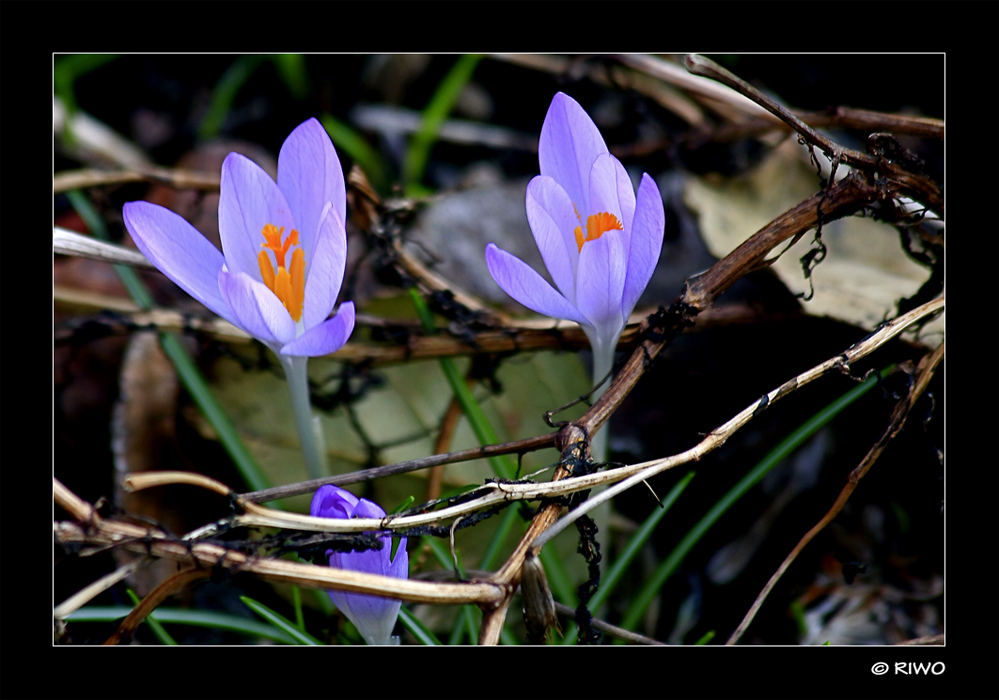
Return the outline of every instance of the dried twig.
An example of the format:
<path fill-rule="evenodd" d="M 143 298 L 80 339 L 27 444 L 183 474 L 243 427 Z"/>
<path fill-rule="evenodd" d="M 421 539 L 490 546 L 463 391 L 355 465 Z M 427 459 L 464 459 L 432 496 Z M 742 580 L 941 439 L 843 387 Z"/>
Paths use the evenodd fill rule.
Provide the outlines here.
<path fill-rule="evenodd" d="M 945 129 L 943 120 L 886 113 L 842 107 L 834 107 L 827 111 L 815 112 L 805 112 L 797 110 L 788 110 L 791 115 L 813 128 L 838 127 L 858 129 L 870 132 L 886 132 L 943 140 Z M 706 142 L 730 142 L 757 137 L 776 131 L 792 131 L 791 127 L 784 123 L 776 123 L 771 119 L 755 119 L 748 122 L 725 124 L 709 129 L 693 131 L 682 139 L 687 148 L 694 148 Z"/>
<path fill-rule="evenodd" d="M 53 609 L 53 617 L 58 620 L 64 619 L 98 595 L 126 578 L 139 569 L 155 560 L 151 557 L 142 557 L 124 565 L 95 581 L 71 596 Z"/>
<path fill-rule="evenodd" d="M 626 641 L 638 644 L 655 645 L 665 645 L 665 643 L 649 637 L 622 628 L 594 618 L 591 622 L 592 627 L 612 636 Z M 575 609 L 555 601 L 555 607 L 558 613 L 573 618 L 576 612 Z"/>
<path fill-rule="evenodd" d="M 326 484 L 344 485 L 434 467 L 440 465 L 485 458 L 506 454 L 525 453 L 554 446 L 556 438 L 555 434 L 551 434 L 495 445 L 489 445 L 450 453 L 440 454 L 380 467 L 276 487 L 259 491 L 241 494 L 248 501 L 259 503 L 311 492 Z"/>
<path fill-rule="evenodd" d="M 395 327 L 408 331 L 398 342 L 350 342 L 327 358 L 350 363 L 368 363 L 372 366 L 383 366 L 416 360 L 475 355 L 492 355 L 553 349 L 566 350 L 589 349 L 589 342 L 581 328 L 572 322 L 533 318 L 511 320 L 502 329 L 477 331 L 472 337 L 461 337 L 444 328 L 435 335 L 427 335 L 415 324 L 408 328 L 406 322 L 358 314 L 356 320 L 357 326 L 375 328 Z M 55 308 L 81 314 L 97 314 L 89 318 L 79 316 L 55 328 L 55 343 L 72 342 L 76 329 L 85 322 L 92 331 L 94 323 L 104 326 L 104 335 L 127 335 L 137 330 L 155 330 L 173 332 L 194 332 L 221 342 L 241 344 L 252 343 L 252 338 L 234 325 L 208 312 L 179 311 L 163 308 L 142 311 L 127 298 L 56 286 L 54 290 Z M 697 332 L 721 326 L 779 322 L 800 314 L 769 314 L 741 303 L 709 308 L 698 316 Z M 630 348 L 639 337 L 640 325 L 653 311 L 645 309 L 634 312 L 619 341 L 619 348 Z M 113 317 L 106 314 L 110 310 L 118 314 Z"/>
<path fill-rule="evenodd" d="M 216 191 L 220 190 L 220 174 L 156 167 L 123 170 L 108 170 L 84 169 L 62 172 L 55 175 L 53 181 L 53 192 L 58 193 L 80 188 L 114 184 L 122 184 L 136 182 L 151 182 L 165 184 L 178 189 L 193 189 Z"/>
<path fill-rule="evenodd" d="M 59 227 L 53 227 L 53 252 L 60 254 L 73 255 L 105 262 L 124 264 L 141 267 L 156 269 L 140 252 L 102 241 Z"/>
<path fill-rule="evenodd" d="M 178 572 L 161 583 L 135 606 L 122 622 L 117 629 L 103 644 L 108 645 L 117 645 L 123 640 L 130 640 L 135 630 L 166 598 L 179 592 L 195 581 L 211 577 L 211 569 L 190 568 L 183 571 Z"/>
<path fill-rule="evenodd" d="M 93 508 L 68 491 L 58 480 L 53 480 L 57 503 L 71 512 L 82 515 L 81 522 L 53 522 L 55 540 L 65 545 L 81 544 L 119 547 L 153 556 L 173 559 L 200 567 L 221 567 L 229 571 L 250 573 L 269 580 L 325 589 L 333 588 L 350 592 L 384 596 L 426 603 L 449 604 L 477 603 L 481 605 L 497 604 L 505 597 L 503 587 L 490 582 L 432 583 L 357 572 L 252 555 L 219 544 L 176 540 L 159 530 L 113 519 L 105 519 L 93 514 Z"/>
<path fill-rule="evenodd" d="M 690 54 L 685 59 L 688 69 L 695 74 L 713 78 L 749 97 L 786 123 L 799 134 L 802 141 L 818 147 L 828 155 L 832 161 L 834 171 L 841 163 L 866 170 L 872 175 L 876 172 L 883 173 L 893 180 L 899 189 L 920 201 L 939 213 L 943 212 L 943 198 L 938 186 L 930 179 L 910 172 L 901 164 L 880 156 L 863 153 L 839 146 L 809 126 L 773 100 L 717 64 L 701 56 Z"/>

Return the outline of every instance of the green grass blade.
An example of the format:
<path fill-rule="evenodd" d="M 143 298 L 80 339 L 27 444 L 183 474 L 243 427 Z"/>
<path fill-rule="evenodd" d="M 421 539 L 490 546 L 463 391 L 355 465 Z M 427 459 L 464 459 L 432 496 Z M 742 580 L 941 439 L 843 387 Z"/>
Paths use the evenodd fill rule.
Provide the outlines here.
<path fill-rule="evenodd" d="M 217 432 L 220 442 L 229 454 L 250 490 L 262 490 L 272 486 L 243 442 L 224 409 L 215 398 L 194 362 L 183 347 L 178 337 L 169 333 L 160 333 L 160 340 L 163 350 L 172 361 L 183 384 L 208 421 Z M 279 508 L 283 507 L 280 501 L 275 501 L 272 505 Z"/>
<path fill-rule="evenodd" d="M 282 81 L 295 99 L 302 100 L 309 96 L 310 89 L 310 82 L 305 64 L 305 57 L 301 54 L 276 54 L 269 57 Z"/>
<path fill-rule="evenodd" d="M 578 605 L 578 599 L 577 592 L 571 581 L 563 563 L 556 553 L 555 549 L 551 547 L 543 547 L 539 555 L 545 570 L 550 589 L 555 599 L 571 607 Z"/>
<path fill-rule="evenodd" d="M 320 120 L 338 151 L 345 153 L 364 171 L 375 190 L 383 194 L 388 192 L 390 182 L 387 168 L 379 153 L 356 131 L 349 125 L 336 119 L 328 114 L 323 114 Z"/>
<path fill-rule="evenodd" d="M 768 472 L 829 422 L 844 409 L 877 385 L 878 377 L 871 377 L 831 403 L 803 424 L 776 447 L 720 499 L 684 537 L 643 586 L 630 606 L 621 624 L 625 629 L 634 630 L 648 606 L 656 597 L 667 579 L 672 575 L 695 544 L 728 509 L 765 476 Z M 891 366 L 881 371 L 880 375 L 883 379 L 891 371 Z"/>
<path fill-rule="evenodd" d="M 709 630 L 700 638 L 694 643 L 695 646 L 700 645 L 707 645 L 716 635 L 716 630 Z"/>
<path fill-rule="evenodd" d="M 58 57 L 54 62 L 53 69 L 53 87 L 55 94 L 61 100 L 67 117 L 65 121 L 66 127 L 65 137 L 71 142 L 74 138 L 71 129 L 72 117 L 78 108 L 75 96 L 75 83 L 78 78 L 118 58 L 118 54 L 76 54 Z"/>
<path fill-rule="evenodd" d="M 479 563 L 479 568 L 486 570 L 490 570 L 494 565 L 500 553 L 502 547 L 515 523 L 519 520 L 516 506 L 510 506 L 504 512 L 497 530 L 487 546 Z"/>
<path fill-rule="evenodd" d="M 451 388 L 458 400 L 475 434 L 481 445 L 496 444 L 500 442 L 495 432 L 461 374 L 453 358 L 442 358 L 439 362 Z M 409 292 L 425 330 L 429 333 L 437 332 L 433 317 L 425 301 L 416 288 L 410 288 Z M 506 455 L 488 457 L 488 460 L 495 474 L 500 478 L 511 479 L 515 477 L 516 467 Z"/>
<path fill-rule="evenodd" d="M 217 629 L 246 635 L 252 637 L 259 637 L 293 645 L 295 640 L 282 630 L 255 620 L 214 612 L 160 607 L 155 612 L 155 617 L 160 623 L 185 625 Z M 125 606 L 86 606 L 69 615 L 66 620 L 70 622 L 110 622 L 121 618 L 129 614 L 132 608 Z"/>
<path fill-rule="evenodd" d="M 481 55 L 470 54 L 461 56 L 438 87 L 424 111 L 420 130 L 415 135 L 409 147 L 403 167 L 403 178 L 407 196 L 418 196 L 423 192 L 421 184 L 431 149 L 436 139 L 441 124 L 450 112 L 461 91 L 470 79 L 478 63 L 482 59 Z"/>
<path fill-rule="evenodd" d="M 298 629 L 294 624 L 279 614 L 262 604 L 246 596 L 240 596 L 240 600 L 255 613 L 266 620 L 275 627 L 287 633 L 297 644 L 304 645 L 323 645 L 320 641 L 303 631 Z"/>
<path fill-rule="evenodd" d="M 71 205 L 84 222 L 91 233 L 98 239 L 110 243 L 110 237 L 104 221 L 84 194 L 79 190 L 70 190 L 65 193 Z M 144 310 L 150 310 L 154 305 L 154 301 L 150 293 L 133 268 L 122 264 L 113 264 L 113 268 L 121 280 L 133 301 Z"/>
<path fill-rule="evenodd" d="M 143 620 L 150 628 L 159 641 L 165 645 L 174 646 L 178 644 L 167 631 L 163 627 L 161 623 L 155 618 L 152 612 Z M 137 605 L 140 603 L 140 599 L 136 593 L 129 587 L 127 593 L 134 604 Z"/>
<path fill-rule="evenodd" d="M 292 586 L 293 602 L 293 606 L 295 614 L 295 626 L 301 631 L 305 632 L 304 617 L 302 605 L 301 592 L 298 586 Z"/>
<path fill-rule="evenodd" d="M 236 59 L 222 75 L 212 92 L 209 109 L 198 128 L 198 136 L 199 140 L 205 141 L 218 135 L 230 110 L 238 92 L 267 56 L 261 55 L 246 55 Z"/>
<path fill-rule="evenodd" d="M 401 607 L 399 616 L 403 626 L 413 634 L 422 645 L 440 646 L 441 642 L 437 638 L 423 623 L 404 607 Z"/>
<path fill-rule="evenodd" d="M 603 606 L 618 584 L 632 561 L 651 536 L 656 527 L 694 477 L 695 472 L 691 471 L 673 487 L 662 502 L 662 506 L 653 510 L 629 541 L 625 548 L 603 577 L 597 591 L 589 601 L 588 608 L 594 616 L 598 616 Z M 566 631 L 562 644 L 573 644 L 578 636 L 578 630 L 574 627 Z"/>

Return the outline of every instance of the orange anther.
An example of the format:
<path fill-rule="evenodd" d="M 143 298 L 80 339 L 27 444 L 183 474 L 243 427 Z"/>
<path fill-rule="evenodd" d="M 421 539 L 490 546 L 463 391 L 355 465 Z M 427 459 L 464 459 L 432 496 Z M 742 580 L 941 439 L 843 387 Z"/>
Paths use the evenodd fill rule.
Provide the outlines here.
<path fill-rule="evenodd" d="M 584 243 L 590 241 L 598 239 L 608 230 L 623 230 L 623 226 L 619 219 L 613 214 L 606 212 L 600 212 L 600 213 L 589 216 L 587 220 L 587 233 L 584 239 L 582 227 L 576 227 L 575 232 L 575 239 L 580 253 Z"/>
<path fill-rule="evenodd" d="M 258 259 L 262 281 L 279 299 L 297 323 L 301 318 L 304 299 L 304 252 L 300 247 L 293 250 L 290 273 L 285 266 L 285 256 L 292 246 L 300 243 L 297 229 L 292 229 L 285 241 L 281 243 L 281 236 L 285 227 L 278 228 L 272 224 L 266 224 L 261 230 L 266 242 L 260 245 L 265 249 L 259 252 Z M 277 264 L 276 274 L 267 250 L 273 251 Z"/>

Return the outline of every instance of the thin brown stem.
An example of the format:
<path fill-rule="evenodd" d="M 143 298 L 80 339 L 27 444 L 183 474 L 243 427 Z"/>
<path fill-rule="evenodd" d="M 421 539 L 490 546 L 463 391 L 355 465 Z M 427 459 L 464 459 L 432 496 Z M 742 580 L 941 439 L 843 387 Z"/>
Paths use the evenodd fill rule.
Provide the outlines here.
<path fill-rule="evenodd" d="M 166 598 L 179 592 L 195 581 L 211 577 L 212 571 L 207 569 L 190 568 L 175 574 L 160 584 L 141 601 L 129 614 L 114 633 L 105 641 L 103 645 L 118 645 L 123 639 L 130 640 L 135 630 Z"/>
<path fill-rule="evenodd" d="M 110 171 L 106 170 L 86 169 L 67 171 L 56 174 L 53 179 L 53 189 L 55 193 L 87 187 L 114 184 L 121 184 L 144 181 L 165 184 L 178 189 L 197 189 L 217 192 L 220 188 L 220 174 L 167 168 L 151 167 L 153 168 Z"/>
<path fill-rule="evenodd" d="M 872 132 L 881 132 L 942 140 L 945 132 L 944 121 L 938 119 L 886 113 L 842 107 L 836 107 L 826 111 L 808 112 L 789 110 L 790 114 L 809 126 L 817 128 L 834 127 L 849 128 Z M 681 139 L 687 149 L 691 149 L 708 142 L 724 143 L 759 137 L 777 131 L 790 132 L 794 129 L 786 123 L 776 123 L 769 119 L 760 119 L 745 122 L 724 124 L 716 127 L 693 130 Z"/>
<path fill-rule="evenodd" d="M 556 434 L 550 434 L 496 445 L 488 445 L 446 454 L 440 454 L 380 467 L 296 483 L 242 494 L 242 498 L 248 501 L 259 503 L 311 492 L 326 484 L 344 485 L 432 467 L 445 464 L 461 462 L 506 454 L 524 453 L 555 446 Z"/>

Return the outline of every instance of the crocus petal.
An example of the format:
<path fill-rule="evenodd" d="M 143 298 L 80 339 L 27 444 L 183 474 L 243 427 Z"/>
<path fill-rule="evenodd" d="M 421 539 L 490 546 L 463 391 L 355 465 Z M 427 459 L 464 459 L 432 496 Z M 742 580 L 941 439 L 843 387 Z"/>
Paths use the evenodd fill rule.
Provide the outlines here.
<path fill-rule="evenodd" d="M 586 242 L 581 252 L 577 277 L 577 305 L 580 312 L 584 314 L 591 324 L 599 329 L 615 329 L 618 333 L 623 325 L 621 317 L 621 301 L 626 273 L 626 260 L 622 237 L 618 235 L 619 231 L 610 230 L 598 239 Z"/>
<path fill-rule="evenodd" d="M 321 216 L 326 203 L 332 203 L 342 223 L 346 218 L 346 203 L 344 177 L 336 151 L 325 129 L 314 117 L 300 124 L 283 143 L 279 154 L 277 184 L 287 200 L 299 229 L 301 244 L 309 259 L 316 244 L 315 238 L 322 221 Z"/>
<path fill-rule="evenodd" d="M 310 505 L 310 514 L 314 517 L 321 517 L 347 519 L 351 517 L 360 499 L 345 489 L 334 487 L 321 486 L 315 493 Z M 384 510 L 381 515 L 375 517 L 384 516 Z"/>
<path fill-rule="evenodd" d="M 350 619 L 369 645 L 387 645 L 391 643 L 391 636 L 401 608 L 401 600 L 360 594 L 354 594 L 336 590 L 327 591 L 334 605 Z M 336 568 L 348 568 L 340 566 L 335 554 L 330 560 L 330 565 Z M 350 554 L 358 558 L 369 552 L 359 552 Z"/>
<path fill-rule="evenodd" d="M 336 607 L 354 623 L 368 644 L 389 644 L 402 601 L 368 595 L 329 590 L 329 594 Z M 392 541 L 390 535 L 380 535 L 380 539 L 383 545 L 381 549 L 350 552 L 338 552 L 327 550 L 330 566 L 347 570 L 404 578 L 408 577 L 408 554 L 406 550 L 407 538 L 401 538 L 393 560 L 391 555 Z M 327 484 L 316 491 L 310 507 L 310 514 L 317 517 L 353 518 L 383 518 L 386 512 L 376 504 L 365 499 L 360 499 L 341 488 Z"/>
<path fill-rule="evenodd" d="M 295 338 L 296 330 L 295 324 L 288 312 L 277 296 L 262 283 L 241 272 L 231 272 L 224 264 L 218 275 L 218 285 L 227 304 L 235 317 L 235 323 L 253 336 L 270 345 L 283 345 Z"/>
<path fill-rule="evenodd" d="M 652 276 L 660 255 L 663 241 L 665 218 L 662 196 L 654 180 L 648 174 L 644 174 L 639 187 L 628 255 L 628 266 L 621 305 L 622 315 L 627 319 Z"/>
<path fill-rule="evenodd" d="M 608 153 L 598 156 L 594 162 L 589 175 L 590 209 L 586 215 L 590 215 L 600 212 L 608 212 L 613 214 L 623 223 L 626 240 L 631 229 L 636 203 L 634 188 L 625 168 L 616 157 Z"/>
<path fill-rule="evenodd" d="M 546 266 L 555 284 L 570 303 L 575 303 L 575 268 L 578 257 L 578 245 L 575 239 L 574 230 L 580 224 L 568 195 L 554 180 L 546 176 L 536 176 L 529 184 L 527 190 L 526 207 L 529 223 Z"/>
<path fill-rule="evenodd" d="M 306 328 L 312 328 L 326 319 L 334 307 L 341 288 L 345 269 L 347 245 L 344 225 L 335 207 L 330 207 L 318 231 L 318 235 L 314 251 L 309 261 L 304 292 L 303 322 Z"/>
<path fill-rule="evenodd" d="M 221 173 L 221 187 L 219 209 L 219 229 L 227 266 L 232 273 L 243 272 L 257 280 L 261 280 L 258 255 L 264 242 L 262 231 L 266 224 L 272 224 L 279 228 L 284 227 L 282 238 L 287 237 L 296 226 L 292 211 L 280 189 L 267 173 L 251 160 L 237 153 L 230 153 L 224 160 Z"/>
<path fill-rule="evenodd" d="M 363 594 L 351 593 L 330 589 L 329 594 L 335 606 L 353 622 L 368 644 L 388 644 L 401 607 L 401 601 L 394 599 Z M 368 550 L 356 552 L 333 552 L 329 560 L 330 566 L 359 572 L 407 578 L 409 565 L 406 538 L 401 538 L 395 556 L 395 560 L 391 560 L 392 541 L 390 536 L 382 536 L 382 550 Z M 359 512 L 360 508 L 354 512 L 356 516 L 362 517 Z M 361 499 L 361 504 L 365 503 L 365 499 Z"/>
<path fill-rule="evenodd" d="M 571 320 L 582 324 L 589 323 L 588 319 L 572 304 L 558 292 L 531 267 L 515 256 L 499 248 L 494 243 L 488 243 L 486 250 L 487 266 L 493 278 L 506 293 L 521 304 L 541 314 L 556 318 Z"/>
<path fill-rule="evenodd" d="M 355 310 L 353 302 L 346 302 L 340 306 L 336 316 L 307 330 L 299 337 L 282 347 L 280 351 L 283 355 L 315 357 L 332 353 L 340 349 L 346 342 L 352 333 L 355 323 Z"/>
<path fill-rule="evenodd" d="M 543 125 L 539 143 L 539 159 L 541 175 L 548 175 L 561 185 L 582 214 L 591 209 L 589 201 L 589 172 L 599 154 L 608 152 L 606 145 L 598 129 L 580 105 L 570 97 L 559 91 L 552 101 Z"/>
<path fill-rule="evenodd" d="M 218 277 L 224 262 L 223 254 L 188 222 L 172 211 L 148 202 L 140 201 L 124 204 L 123 216 L 126 227 L 139 250 L 167 277 L 215 313 L 232 323 L 236 323 L 235 317 L 226 303 L 219 288 Z"/>

